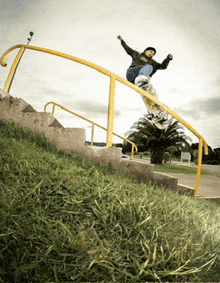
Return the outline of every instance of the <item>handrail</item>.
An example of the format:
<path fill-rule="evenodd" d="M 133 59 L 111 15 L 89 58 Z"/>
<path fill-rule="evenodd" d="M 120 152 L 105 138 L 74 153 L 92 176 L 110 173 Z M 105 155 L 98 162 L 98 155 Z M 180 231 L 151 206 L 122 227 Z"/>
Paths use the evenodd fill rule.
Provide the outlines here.
<path fill-rule="evenodd" d="M 10 86 L 14 72 L 21 57 L 25 49 L 28 49 L 47 53 L 68 59 L 95 69 L 100 72 L 110 77 L 110 88 L 108 110 L 108 119 L 107 136 L 106 147 L 111 147 L 112 145 L 113 134 L 114 112 L 115 85 L 115 81 L 118 81 L 129 87 L 133 89 L 137 92 L 149 99 L 153 102 L 162 107 L 166 112 L 172 116 L 190 130 L 193 134 L 199 138 L 199 153 L 197 173 L 195 189 L 194 196 L 198 196 L 198 193 L 200 180 L 202 164 L 202 150 L 204 146 L 204 152 L 207 156 L 208 152 L 208 146 L 204 138 L 193 128 L 185 121 L 167 106 L 140 88 L 131 83 L 124 79 L 114 74 L 106 69 L 84 60 L 67 54 L 56 51 L 34 46 L 20 44 L 12 47 L 5 52 L 1 58 L 1 65 L 5 67 L 7 65 L 4 61 L 5 57 L 12 51 L 17 48 L 21 48 L 20 49 L 11 68 L 3 90 L 7 93 Z"/>
<path fill-rule="evenodd" d="M 106 131 L 108 130 L 104 127 L 82 116 L 70 110 L 69 110 L 61 105 L 57 103 L 53 102 L 48 102 L 44 107 L 44 112 L 47 112 L 47 106 L 51 104 L 53 105 L 52 111 L 52 115 L 56 114 L 55 113 L 55 106 L 57 106 L 61 108 L 61 109 L 74 115 L 92 124 L 91 142 L 91 147 L 93 146 L 94 130 L 94 126 L 96 126 Z M 134 143 L 127 139 L 113 132 L 113 135 L 118 136 L 116 137 L 120 138 L 129 143 L 132 145 L 132 149 L 131 160 L 134 160 L 134 148 L 137 153 L 138 151 L 137 147 Z"/>

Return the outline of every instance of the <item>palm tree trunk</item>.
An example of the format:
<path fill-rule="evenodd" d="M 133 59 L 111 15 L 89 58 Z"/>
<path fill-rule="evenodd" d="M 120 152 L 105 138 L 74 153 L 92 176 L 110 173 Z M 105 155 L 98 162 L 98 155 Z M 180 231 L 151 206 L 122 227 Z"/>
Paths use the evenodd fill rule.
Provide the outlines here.
<path fill-rule="evenodd" d="M 165 149 L 163 148 L 155 148 L 151 150 L 151 163 L 154 164 L 162 164 L 163 158 L 164 160 L 164 155 Z"/>

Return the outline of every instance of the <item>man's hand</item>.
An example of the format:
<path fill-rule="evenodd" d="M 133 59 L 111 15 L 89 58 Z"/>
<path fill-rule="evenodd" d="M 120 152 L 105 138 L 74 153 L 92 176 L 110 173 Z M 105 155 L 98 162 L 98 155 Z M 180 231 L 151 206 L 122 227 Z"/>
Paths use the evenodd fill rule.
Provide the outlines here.
<path fill-rule="evenodd" d="M 173 59 L 173 55 L 169 54 L 167 57 L 171 60 Z"/>
<path fill-rule="evenodd" d="M 119 35 L 119 36 L 116 37 L 121 41 L 124 39 Z"/>

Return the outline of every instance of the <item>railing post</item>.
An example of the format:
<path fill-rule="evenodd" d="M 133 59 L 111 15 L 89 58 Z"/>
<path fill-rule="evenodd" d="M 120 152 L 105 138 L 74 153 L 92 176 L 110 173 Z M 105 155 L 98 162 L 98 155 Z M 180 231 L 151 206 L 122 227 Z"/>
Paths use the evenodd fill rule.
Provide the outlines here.
<path fill-rule="evenodd" d="M 131 160 L 134 160 L 134 144 L 132 144 L 132 149 Z"/>
<path fill-rule="evenodd" d="M 198 161 L 198 166 L 197 170 L 196 183 L 194 194 L 194 196 L 198 196 L 199 185 L 200 181 L 202 166 L 202 161 L 203 145 L 203 140 L 204 139 L 200 138 L 199 143 Z"/>
<path fill-rule="evenodd" d="M 19 51 L 10 70 L 9 74 L 5 83 L 4 89 L 3 90 L 8 93 L 9 93 L 13 79 L 18 65 L 23 54 L 25 50 L 26 49 L 22 46 Z"/>
<path fill-rule="evenodd" d="M 55 106 L 57 105 L 53 104 L 52 110 L 52 114 L 54 117 L 55 113 Z"/>
<path fill-rule="evenodd" d="M 113 136 L 113 132 L 114 116 L 115 108 L 114 110 L 115 104 L 115 75 L 111 75 L 110 78 L 110 90 L 109 95 L 108 112 L 108 121 L 107 134 L 106 147 L 108 148 L 112 146 Z"/>

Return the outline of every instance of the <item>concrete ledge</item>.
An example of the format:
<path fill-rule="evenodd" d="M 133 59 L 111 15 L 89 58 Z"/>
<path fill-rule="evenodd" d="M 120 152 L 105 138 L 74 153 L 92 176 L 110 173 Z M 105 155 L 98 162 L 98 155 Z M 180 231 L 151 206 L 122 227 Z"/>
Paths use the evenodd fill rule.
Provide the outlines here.
<path fill-rule="evenodd" d="M 13 119 L 13 116 L 15 120 L 18 115 L 21 115 L 21 112 L 33 112 L 37 113 L 37 112 L 32 106 L 22 99 L 20 98 L 15 98 L 8 94 L 8 95 L 1 96 L 0 113 L 0 118 L 5 118 L 5 119 L 9 118 L 9 117 Z"/>
<path fill-rule="evenodd" d="M 158 172 L 154 172 L 153 181 L 152 179 L 153 184 L 161 186 L 164 186 L 166 188 L 172 189 L 176 191 L 177 191 L 178 179 L 178 178 L 167 175 L 163 173 Z"/>
<path fill-rule="evenodd" d="M 123 172 L 124 172 L 126 176 L 130 176 L 130 177 L 139 179 L 144 180 L 146 180 L 153 179 L 154 173 L 154 165 L 150 164 L 146 164 L 134 161 L 126 160 L 121 160 L 120 164 L 118 169 Z"/>
<path fill-rule="evenodd" d="M 45 132 L 49 129 L 47 128 L 50 127 L 63 128 L 63 127 L 52 114 L 43 112 L 41 113 L 36 112 L 24 113 L 22 111 L 17 113 L 16 112 L 12 113 L 5 114 L 5 112 L 1 114 L 0 115 L 0 119 L 4 120 L 2 121 L 10 122 L 14 121 L 19 125 L 23 127 L 27 128 L 35 132 Z"/>
<path fill-rule="evenodd" d="M 35 131 L 46 132 L 48 129 L 48 127 L 61 128 L 59 129 L 64 128 L 58 121 L 51 113 L 39 112 L 35 113 L 29 112 L 31 113 L 23 113 L 22 111 L 22 115 L 18 121 L 23 123 L 24 126 L 29 128 L 30 129 Z"/>
<path fill-rule="evenodd" d="M 93 149 L 94 151 L 94 157 L 97 162 L 98 163 L 104 166 L 108 164 L 109 163 L 111 163 L 113 167 L 117 169 L 120 163 L 121 159 L 122 150 L 123 149 L 114 147 L 112 148 L 105 148 Z"/>
<path fill-rule="evenodd" d="M 177 190 L 179 193 L 183 193 L 190 196 L 194 196 L 194 193 L 195 189 L 185 185 L 179 184 L 178 183 Z"/>
<path fill-rule="evenodd" d="M 52 142 L 59 148 L 67 151 L 68 152 L 74 149 L 74 148 L 78 149 L 83 148 L 83 150 L 86 146 L 85 145 L 85 138 L 86 136 L 85 129 L 77 128 L 58 128 L 48 127 L 46 131 L 45 132 L 46 137 Z"/>

